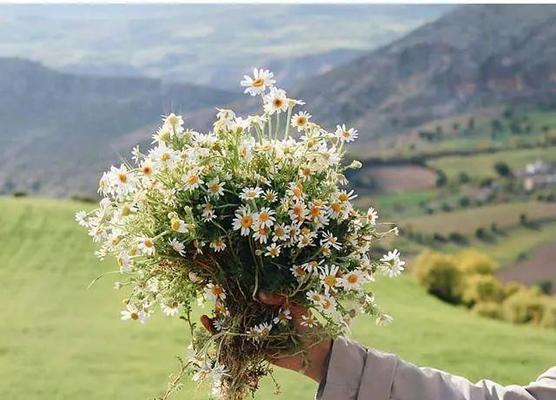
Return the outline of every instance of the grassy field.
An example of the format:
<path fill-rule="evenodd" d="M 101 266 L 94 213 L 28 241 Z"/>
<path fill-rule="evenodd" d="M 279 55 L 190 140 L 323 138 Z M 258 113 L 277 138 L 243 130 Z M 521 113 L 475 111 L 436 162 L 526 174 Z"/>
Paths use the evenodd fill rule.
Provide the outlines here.
<path fill-rule="evenodd" d="M 556 217 L 556 203 L 546 203 L 534 201 L 528 202 L 516 202 L 491 205 L 475 208 L 461 209 L 451 212 L 443 212 L 430 215 L 425 215 L 409 218 L 403 221 L 403 226 L 410 226 L 414 229 L 421 232 L 447 234 L 454 232 L 458 232 L 464 234 L 473 234 L 478 227 L 489 228 L 493 222 L 500 228 L 518 225 L 521 214 L 526 214 L 527 218 L 532 221 L 552 218 Z"/>
<path fill-rule="evenodd" d="M 175 367 L 175 355 L 185 354 L 185 329 L 180 321 L 157 315 L 145 326 L 127 324 L 119 321 L 120 293 L 111 290 L 113 279 L 108 277 L 87 291 L 87 284 L 100 272 L 112 269 L 111 263 L 99 264 L 92 254 L 93 247 L 85 232 L 73 222 L 73 212 L 83 206 L 77 203 L 46 200 L 0 198 L 0 239 L 2 243 L 0 254 L 0 313 L 2 317 L 0 333 L 0 399 L 21 400 L 48 399 L 151 399 L 165 387 L 168 373 Z M 354 328 L 354 337 L 365 344 L 396 353 L 407 360 L 464 375 L 474 380 L 486 377 L 505 383 L 526 383 L 552 364 L 556 358 L 556 331 L 514 326 L 499 322 L 475 317 L 466 311 L 445 304 L 427 295 L 408 277 L 401 279 L 376 283 L 375 290 L 384 307 L 397 318 L 388 328 L 377 328 L 368 320 L 360 319 Z M 315 384 L 295 374 L 281 371 L 277 374 L 284 393 L 271 398 L 273 387 L 267 381 L 256 399 L 308 399 L 314 396 Z M 196 392 L 189 382 L 176 399 L 205 399 L 204 392 Z"/>
<path fill-rule="evenodd" d="M 531 163 L 538 159 L 545 161 L 556 162 L 556 148 L 543 148 L 503 151 L 492 154 L 480 154 L 469 156 L 450 156 L 432 160 L 428 162 L 431 167 L 442 170 L 450 180 L 456 179 L 463 171 L 473 179 L 479 179 L 498 176 L 493 166 L 498 162 L 506 162 L 514 172 L 518 171 L 523 169 L 527 163 Z"/>

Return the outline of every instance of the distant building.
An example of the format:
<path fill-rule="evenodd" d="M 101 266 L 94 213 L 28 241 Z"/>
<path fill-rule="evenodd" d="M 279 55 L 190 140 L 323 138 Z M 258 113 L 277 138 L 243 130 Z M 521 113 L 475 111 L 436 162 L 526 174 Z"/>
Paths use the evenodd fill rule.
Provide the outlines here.
<path fill-rule="evenodd" d="M 556 185 L 556 165 L 540 160 L 536 160 L 535 162 L 529 163 L 525 166 L 524 170 L 519 172 L 517 176 L 522 179 L 523 188 L 527 191 L 532 191 L 536 189 L 548 186 Z"/>

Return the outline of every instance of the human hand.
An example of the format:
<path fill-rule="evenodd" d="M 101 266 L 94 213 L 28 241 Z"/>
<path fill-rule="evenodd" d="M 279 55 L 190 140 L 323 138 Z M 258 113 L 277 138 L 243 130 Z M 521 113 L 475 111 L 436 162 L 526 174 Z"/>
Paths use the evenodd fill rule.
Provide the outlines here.
<path fill-rule="evenodd" d="M 305 354 L 286 355 L 274 357 L 269 360 L 272 363 L 277 366 L 295 371 L 300 372 L 319 383 L 324 377 L 327 361 L 332 345 L 332 339 L 328 338 L 323 340 L 315 341 L 314 336 L 310 335 L 310 328 L 302 325 L 303 317 L 309 314 L 307 309 L 296 303 L 289 302 L 286 296 L 274 294 L 268 294 L 262 291 L 258 293 L 259 300 L 264 304 L 275 306 L 280 306 L 287 304 L 291 314 L 294 327 L 300 337 L 304 340 L 302 344 Z M 201 323 L 209 333 L 215 334 L 216 332 L 211 319 L 206 315 L 201 315 Z M 303 363 L 305 359 L 307 363 Z"/>

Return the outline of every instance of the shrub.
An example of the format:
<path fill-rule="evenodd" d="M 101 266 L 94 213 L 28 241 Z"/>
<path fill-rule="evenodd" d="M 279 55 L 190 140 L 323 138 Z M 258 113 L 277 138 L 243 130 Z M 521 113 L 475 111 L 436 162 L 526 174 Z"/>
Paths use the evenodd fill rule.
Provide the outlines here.
<path fill-rule="evenodd" d="M 506 298 L 511 296 L 517 292 L 526 288 L 523 284 L 516 282 L 511 282 L 507 283 L 504 288 L 505 295 L 503 296 Z"/>
<path fill-rule="evenodd" d="M 539 324 L 543 318 L 544 304 L 543 298 L 540 295 L 538 289 L 534 288 L 522 288 L 504 300 L 502 307 L 504 319 L 510 322 L 519 324 L 528 323 Z"/>
<path fill-rule="evenodd" d="M 464 196 L 460 198 L 459 203 L 461 207 L 468 207 L 470 205 L 470 201 L 469 197 L 465 196 Z"/>
<path fill-rule="evenodd" d="M 463 184 L 466 183 L 470 182 L 471 180 L 470 176 L 465 172 L 460 172 L 458 176 L 458 178 L 459 182 Z"/>
<path fill-rule="evenodd" d="M 428 251 L 424 251 L 415 261 L 412 270 L 420 283 L 426 288 L 428 292 L 450 303 L 459 303 L 461 290 L 461 280 L 462 276 L 461 272 L 457 267 L 454 257 L 450 255 Z"/>
<path fill-rule="evenodd" d="M 442 187 L 446 185 L 447 181 L 447 177 L 445 173 L 443 171 L 439 170 L 437 172 L 436 182 L 436 186 L 438 187 Z"/>
<path fill-rule="evenodd" d="M 507 163 L 503 162 L 497 162 L 494 166 L 494 168 L 498 175 L 502 177 L 507 177 L 512 176 L 512 172 L 510 168 Z"/>
<path fill-rule="evenodd" d="M 458 232 L 453 232 L 449 234 L 449 239 L 455 243 L 459 244 L 460 245 L 465 245 L 468 243 L 468 239 L 462 234 Z"/>
<path fill-rule="evenodd" d="M 552 291 L 553 287 L 553 285 L 552 281 L 548 280 L 542 280 L 535 283 L 535 286 L 538 287 L 543 294 L 550 295 Z"/>
<path fill-rule="evenodd" d="M 471 311 L 475 314 L 484 317 L 495 319 L 502 319 L 503 317 L 502 307 L 500 303 L 492 302 L 479 302 L 474 305 Z"/>
<path fill-rule="evenodd" d="M 556 298 L 549 298 L 546 302 L 542 319 L 540 325 L 547 328 L 556 328 Z"/>
<path fill-rule="evenodd" d="M 489 256 L 474 249 L 466 249 L 458 252 L 456 256 L 458 265 L 461 271 L 467 276 L 474 274 L 488 275 L 493 273 L 497 267 L 496 262 Z"/>
<path fill-rule="evenodd" d="M 465 304 L 472 306 L 478 303 L 485 302 L 501 303 L 505 294 L 503 286 L 497 278 L 492 275 L 482 275 L 478 273 L 465 277 L 465 288 L 463 289 L 462 298 Z"/>

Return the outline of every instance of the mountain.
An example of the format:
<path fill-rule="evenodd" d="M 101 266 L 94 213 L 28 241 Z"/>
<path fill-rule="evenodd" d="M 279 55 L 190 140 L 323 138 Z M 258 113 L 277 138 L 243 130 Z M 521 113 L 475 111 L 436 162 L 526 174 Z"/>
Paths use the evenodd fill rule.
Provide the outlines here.
<path fill-rule="evenodd" d="M 55 69 L 78 74 L 86 73 L 101 76 L 148 76 L 168 81 L 189 82 L 227 89 L 236 88 L 239 78 L 256 66 L 272 67 L 279 76 L 290 70 L 289 80 L 309 77 L 300 70 L 323 71 L 329 66 L 336 66 L 359 54 L 390 42 L 417 27 L 436 18 L 450 8 L 436 5 L 411 6 L 399 5 L 305 5 L 207 4 L 77 5 L 42 4 L 38 5 L 0 5 L 0 55 L 31 59 Z"/>
<path fill-rule="evenodd" d="M 428 121 L 499 103 L 542 102 L 555 102 L 556 93 L 556 6 L 470 5 L 455 9 L 437 20 L 421 27 L 392 43 L 331 71 L 308 81 L 293 92 L 308 103 L 313 115 L 330 128 L 340 121 L 348 121 L 360 129 L 363 140 L 373 135 L 401 131 Z"/>
<path fill-rule="evenodd" d="M 55 71 L 33 62 L 15 58 L 0 58 L 0 158 L 2 165 L 0 172 L 0 193 L 23 191 L 45 195 L 64 195 L 80 193 L 93 193 L 100 173 L 111 162 L 118 161 L 122 152 L 126 155 L 132 145 L 148 137 L 148 127 L 159 122 L 161 114 L 172 111 L 186 113 L 205 108 L 211 108 L 231 102 L 236 96 L 228 92 L 190 84 L 165 84 L 159 80 L 147 78 L 105 78 L 68 74 Z M 137 129 L 141 129 L 140 135 L 133 134 Z"/>

